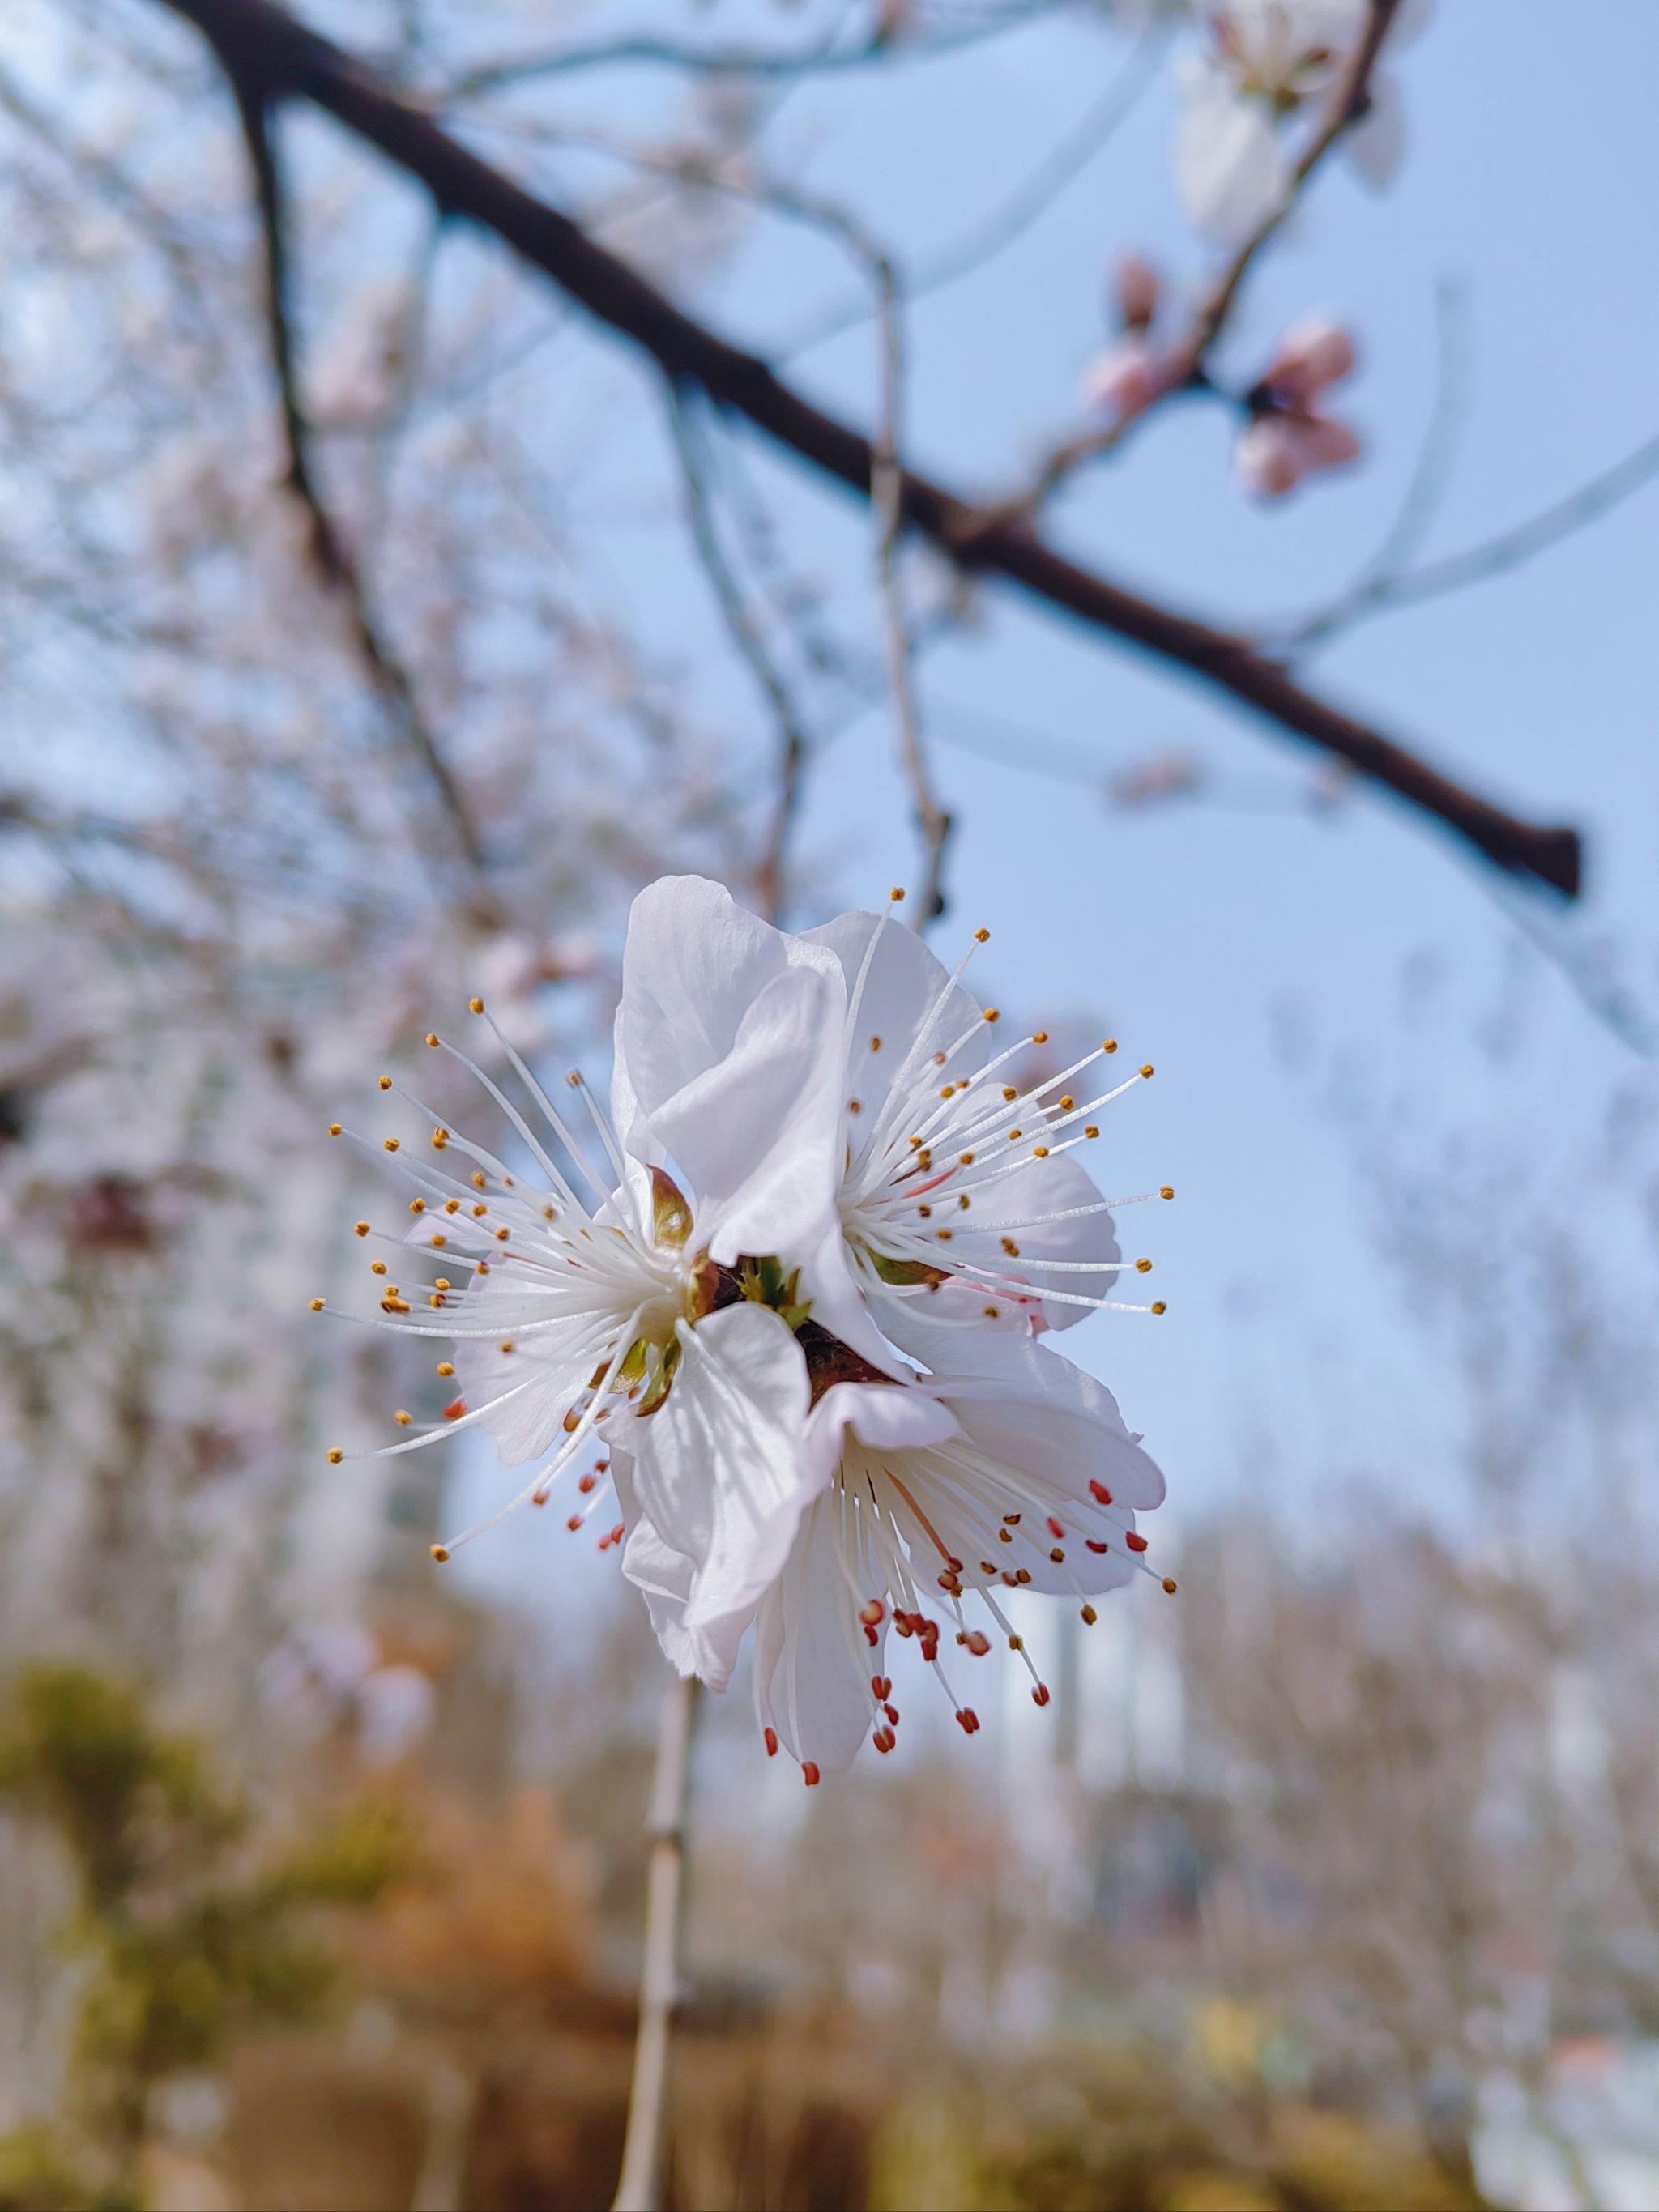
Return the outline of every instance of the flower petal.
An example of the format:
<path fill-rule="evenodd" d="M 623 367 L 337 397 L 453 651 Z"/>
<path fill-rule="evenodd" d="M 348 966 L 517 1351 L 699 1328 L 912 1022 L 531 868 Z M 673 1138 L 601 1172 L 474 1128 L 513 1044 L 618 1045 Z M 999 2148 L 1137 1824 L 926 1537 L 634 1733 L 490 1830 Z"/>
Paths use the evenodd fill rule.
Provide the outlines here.
<path fill-rule="evenodd" d="M 982 1065 L 988 1053 L 990 1024 L 975 1030 L 983 1013 L 978 1001 L 959 984 L 951 987 L 949 972 L 915 933 L 889 917 L 850 912 L 804 934 L 801 943 L 833 952 L 842 969 L 850 1006 L 873 933 L 878 939 L 858 1001 L 855 1033 L 847 1040 L 847 1092 L 860 1100 L 860 1109 L 850 1134 L 873 1127 L 895 1077 L 911 1061 L 909 1088 L 916 1088 L 914 1052 L 920 1044 L 928 1054 L 951 1046 L 967 1031 L 969 1039 L 950 1064 L 952 1077 L 969 1075 Z M 938 1012 L 927 1019 L 943 994 L 947 994 Z"/>
<path fill-rule="evenodd" d="M 886 1622 L 878 1626 L 875 1646 L 864 1636 L 857 1611 L 860 1531 L 857 1511 L 838 1487 L 817 1496 L 807 1512 L 782 1573 L 760 1605 L 753 1661 L 757 1714 L 796 1758 L 830 1771 L 848 1765 L 875 1718 L 870 1677 L 881 1674 Z M 865 1579 L 876 1587 L 872 1571 Z"/>
<path fill-rule="evenodd" d="M 715 1692 L 727 1687 L 743 1636 L 754 1615 L 752 1607 L 697 1630 L 686 1627 L 685 1614 L 696 1578 L 696 1562 L 669 1545 L 640 1506 L 629 1455 L 613 1448 L 611 1472 L 628 1534 L 621 1561 L 624 1573 L 643 1593 L 660 1648 L 682 1676 L 693 1674 Z"/>
<path fill-rule="evenodd" d="M 1224 245 L 1242 244 L 1273 211 L 1286 186 L 1286 163 L 1271 116 L 1261 100 L 1238 96 L 1218 72 L 1207 71 L 1192 82 L 1177 131 L 1176 183 L 1190 218 L 1199 228 Z"/>
<path fill-rule="evenodd" d="M 811 1473 L 805 1447 L 808 1386 L 805 1357 L 782 1318 L 762 1306 L 745 1303 L 714 1314 L 695 1327 L 680 1323 L 681 1360 L 660 1409 L 635 1423 L 629 1437 L 639 1505 L 667 1546 L 691 1560 L 695 1571 L 684 1595 L 686 1629 L 713 1629 L 744 1617 L 781 1568 L 811 1489 Z"/>

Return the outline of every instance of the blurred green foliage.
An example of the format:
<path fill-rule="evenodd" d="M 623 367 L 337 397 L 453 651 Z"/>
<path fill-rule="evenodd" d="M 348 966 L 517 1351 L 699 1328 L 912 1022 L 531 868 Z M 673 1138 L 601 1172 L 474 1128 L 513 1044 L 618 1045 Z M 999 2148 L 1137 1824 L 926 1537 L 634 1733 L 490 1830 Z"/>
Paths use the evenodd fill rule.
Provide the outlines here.
<path fill-rule="evenodd" d="M 346 1809 L 319 1831 L 279 1851 L 261 1844 L 247 1801 L 217 1781 L 198 1743 L 155 1724 L 142 1694 L 130 1684 L 76 1662 L 41 1662 L 18 1673 L 0 1716 L 0 1802 L 49 1826 L 64 1845 L 75 1875 L 77 1906 L 61 1938 L 82 1978 L 65 2120 L 75 2148 L 33 2130 L 0 2140 L 0 2212 L 114 2208 L 135 2201 L 129 2179 L 155 2088 L 172 2076 L 217 2065 L 234 2037 L 253 2027 L 313 2017 L 333 1982 L 333 1961 L 309 1907 L 365 1905 L 414 1863 L 418 1844 L 408 1819 L 396 1808 L 370 1802 Z"/>

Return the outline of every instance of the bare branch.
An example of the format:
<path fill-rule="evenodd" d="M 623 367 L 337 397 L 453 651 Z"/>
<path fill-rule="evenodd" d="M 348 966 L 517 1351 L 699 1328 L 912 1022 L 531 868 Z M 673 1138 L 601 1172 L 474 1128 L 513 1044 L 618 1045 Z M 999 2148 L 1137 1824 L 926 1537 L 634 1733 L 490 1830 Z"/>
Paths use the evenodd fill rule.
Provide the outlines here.
<path fill-rule="evenodd" d="M 776 921 L 781 909 L 787 843 L 798 809 L 810 740 L 785 680 L 771 659 L 764 639 L 721 545 L 714 517 L 709 486 L 687 411 L 685 393 L 678 386 L 670 386 L 670 421 L 686 488 L 688 518 L 699 557 L 733 641 L 771 708 L 778 736 L 778 790 L 769 830 L 756 873 L 756 896 L 764 918 Z"/>
<path fill-rule="evenodd" d="M 384 703 L 436 790 L 464 858 L 475 873 L 483 867 L 482 845 L 465 799 L 422 713 L 410 676 L 384 638 L 370 611 L 363 580 L 323 501 L 310 458 L 308 427 L 301 404 L 288 309 L 287 256 L 281 181 L 270 129 L 270 94 L 223 52 L 220 53 L 234 94 L 252 169 L 264 248 L 269 334 L 288 456 L 287 486 L 307 511 L 312 559 L 323 581 L 336 592 L 346 611 L 356 646 Z"/>
<path fill-rule="evenodd" d="M 1513 570 L 1607 513 L 1659 474 L 1659 435 L 1656 435 L 1611 469 L 1515 527 L 1480 544 L 1406 574 L 1377 574 L 1285 634 L 1285 650 L 1294 654 L 1372 616 L 1443 595 Z"/>
<path fill-rule="evenodd" d="M 795 51 L 736 47 L 700 47 L 650 36 L 630 37 L 582 46 L 566 45 L 483 65 L 468 71 L 444 90 L 440 103 L 443 107 L 538 79 L 623 66 L 664 67 L 700 76 L 775 78 L 853 70 L 897 62 L 930 60 L 1035 21 L 1047 10 L 1040 5 L 1022 4 L 995 9 L 925 35 L 896 38 L 882 26 L 856 45 L 842 48 L 823 43 Z"/>
<path fill-rule="evenodd" d="M 728 343 L 684 312 L 560 212 L 490 168 L 361 65 L 266 0 L 163 0 L 252 72 L 268 96 L 311 99 L 424 183 L 441 209 L 483 224 L 603 320 L 644 348 L 669 377 L 690 379 L 820 471 L 867 498 L 872 487 L 871 442 L 784 385 L 763 361 Z M 905 471 L 902 483 L 904 520 L 969 570 L 1000 574 L 1040 600 L 1185 671 L 1342 760 L 1441 822 L 1500 867 L 1533 875 L 1572 897 L 1580 887 L 1581 845 L 1574 830 L 1525 823 L 1463 787 L 1409 750 L 1298 685 L 1283 666 L 1241 638 L 1131 592 L 1054 552 L 1021 520 L 984 520 L 981 510 L 927 478 Z"/>

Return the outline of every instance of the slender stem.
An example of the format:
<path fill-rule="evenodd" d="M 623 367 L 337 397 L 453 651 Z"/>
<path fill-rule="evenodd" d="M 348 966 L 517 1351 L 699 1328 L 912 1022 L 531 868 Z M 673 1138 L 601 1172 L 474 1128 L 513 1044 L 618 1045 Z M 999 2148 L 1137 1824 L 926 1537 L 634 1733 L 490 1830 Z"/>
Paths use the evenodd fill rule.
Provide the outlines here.
<path fill-rule="evenodd" d="M 612 2212 L 660 2212 L 665 2160 L 671 2030 L 680 1993 L 679 1972 L 690 1759 L 700 1686 L 695 1677 L 675 1677 L 665 1695 L 647 1829 L 651 1844 L 647 1877 L 647 1923 L 637 2038 L 623 2166 Z"/>

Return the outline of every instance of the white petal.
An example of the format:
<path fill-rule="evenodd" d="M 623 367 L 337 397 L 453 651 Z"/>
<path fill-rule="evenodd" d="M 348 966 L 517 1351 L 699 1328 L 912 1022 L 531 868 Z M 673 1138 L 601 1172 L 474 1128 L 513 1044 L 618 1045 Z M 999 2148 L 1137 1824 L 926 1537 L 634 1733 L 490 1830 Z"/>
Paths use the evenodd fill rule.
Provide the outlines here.
<path fill-rule="evenodd" d="M 1224 82 L 1207 76 L 1188 98 L 1177 131 L 1176 180 L 1189 216 L 1197 227 L 1224 245 L 1240 245 L 1273 212 L 1286 186 L 1286 163 L 1267 106 L 1257 99 L 1236 97 Z"/>
<path fill-rule="evenodd" d="M 804 934 L 803 943 L 834 952 L 842 968 L 849 1001 L 858 982 L 872 932 L 879 936 L 859 999 L 855 1034 L 848 1039 L 847 1095 L 860 1098 L 861 1110 L 850 1133 L 872 1127 L 891 1085 L 916 1046 L 923 1023 L 949 983 L 949 973 L 916 933 L 890 918 L 853 911 Z M 990 1025 L 975 1030 L 982 1008 L 960 983 L 952 988 L 930 1027 L 926 1052 L 945 1048 L 968 1031 L 970 1039 L 950 1066 L 957 1078 L 974 1072 L 988 1056 Z M 914 1063 L 905 1087 L 932 1089 Z M 880 1038 L 879 1050 L 871 1050 L 872 1038 Z"/>
<path fill-rule="evenodd" d="M 782 1573 L 760 1607 L 754 1658 L 756 1708 L 763 1725 L 774 1727 L 785 1747 L 803 1762 L 811 1760 L 827 1772 L 847 1765 L 876 1718 L 870 1679 L 882 1672 L 885 1621 L 872 1648 L 863 1634 L 857 1611 L 857 1514 L 838 1488 L 818 1496 L 808 1511 Z M 843 1557 L 854 1565 L 854 1580 L 849 1583 Z"/>
<path fill-rule="evenodd" d="M 501 1339 L 461 1339 L 453 1351 L 456 1395 L 476 1409 L 536 1374 L 538 1381 L 476 1425 L 493 1438 L 504 1466 L 514 1467 L 546 1455 L 559 1439 L 567 1412 L 584 1393 L 598 1358 L 591 1322 L 580 1318 L 520 1338 L 504 1322 Z M 522 1319 L 526 1301 L 509 1283 L 501 1284 L 501 1303 Z M 487 1318 L 470 1291 L 468 1321 L 474 1324 Z M 514 1344 L 510 1354 L 501 1351 L 502 1340 Z"/>
<path fill-rule="evenodd" d="M 710 1688 L 720 1692 L 727 1686 L 744 1633 L 753 1616 L 753 1608 L 697 1630 L 686 1627 L 685 1613 L 696 1577 L 696 1562 L 668 1544 L 640 1506 L 629 1455 L 612 1449 L 612 1476 L 629 1534 L 621 1559 L 624 1574 L 643 1592 L 659 1644 L 680 1675 L 696 1675 Z"/>
<path fill-rule="evenodd" d="M 805 1448 L 808 1389 L 805 1357 L 781 1317 L 757 1305 L 744 1303 L 710 1316 L 694 1328 L 681 1324 L 682 1358 L 663 1406 L 633 1425 L 629 1443 L 639 1505 L 668 1546 L 693 1561 L 695 1572 L 686 1594 L 684 1621 L 687 1629 L 708 1629 L 745 1617 L 782 1565 L 809 1496 L 811 1475 Z"/>
<path fill-rule="evenodd" d="M 809 1452 L 826 1486 L 840 1459 L 843 1431 L 850 1426 L 862 1442 L 878 1448 L 901 1449 L 941 1443 L 957 1432 L 958 1424 L 955 1414 L 927 1386 L 841 1383 L 831 1386 L 812 1411 L 809 1425 Z"/>
<path fill-rule="evenodd" d="M 1396 80 L 1387 70 L 1374 71 L 1370 88 L 1371 106 L 1364 118 L 1351 131 L 1343 143 L 1349 159 L 1366 183 L 1378 191 L 1387 186 L 1397 173 L 1405 151 L 1405 121 L 1403 103 Z"/>

